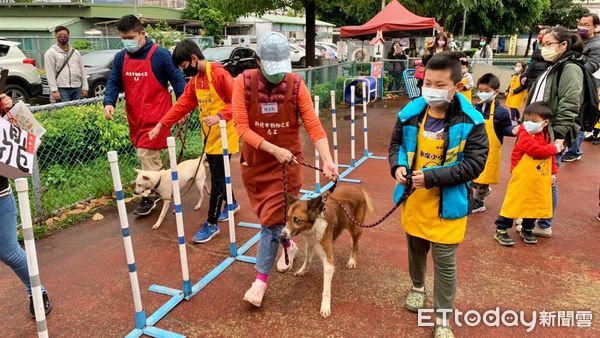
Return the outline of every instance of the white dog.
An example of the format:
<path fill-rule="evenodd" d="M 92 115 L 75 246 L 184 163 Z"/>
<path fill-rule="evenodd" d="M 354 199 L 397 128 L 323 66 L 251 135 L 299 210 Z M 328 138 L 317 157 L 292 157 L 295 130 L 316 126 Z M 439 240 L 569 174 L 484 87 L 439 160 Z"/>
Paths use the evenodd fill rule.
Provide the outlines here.
<path fill-rule="evenodd" d="M 149 171 L 143 171 L 135 168 L 138 175 L 135 181 L 135 194 L 147 196 L 152 190 L 159 195 L 164 202 L 159 218 L 152 228 L 155 229 L 159 228 L 169 208 L 172 196 L 172 187 L 171 170 Z M 206 180 L 206 169 L 204 165 L 199 165 L 200 158 L 181 162 L 178 165 L 178 177 L 180 189 L 184 188 L 194 178 L 194 174 L 198 171 L 195 178 L 195 185 L 200 194 L 199 200 L 193 210 L 199 210 L 203 199 Z M 182 190 L 182 195 L 186 192 Z"/>

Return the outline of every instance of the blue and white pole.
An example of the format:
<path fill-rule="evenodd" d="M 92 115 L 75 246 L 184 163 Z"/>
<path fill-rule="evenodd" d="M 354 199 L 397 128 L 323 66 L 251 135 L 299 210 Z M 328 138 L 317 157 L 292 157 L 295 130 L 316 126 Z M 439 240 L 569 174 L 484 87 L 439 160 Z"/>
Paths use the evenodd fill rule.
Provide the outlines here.
<path fill-rule="evenodd" d="M 337 167 L 339 167 L 339 156 L 338 149 L 337 126 L 337 122 L 336 101 L 335 103 L 336 94 L 335 90 L 330 91 L 331 96 L 331 100 L 332 122 L 333 143 L 334 157 L 334 162 Z"/>
<path fill-rule="evenodd" d="M 134 255 L 131 237 L 130 234 L 126 208 L 118 164 L 118 157 L 116 151 L 109 151 L 108 156 L 113 182 L 121 228 L 127 261 L 132 292 L 133 296 L 135 313 L 135 323 L 136 329 L 143 330 L 146 326 L 146 313 L 143 307 L 142 302 Z"/>
<path fill-rule="evenodd" d="M 350 164 L 353 169 L 356 165 L 355 148 L 355 97 L 355 93 L 356 87 L 355 86 L 351 86 L 351 162 Z"/>
<path fill-rule="evenodd" d="M 189 275 L 189 268 L 187 256 L 182 208 L 177 166 L 176 142 L 174 137 L 168 137 L 167 141 L 171 172 L 173 195 L 173 199 L 175 210 L 176 223 L 179 247 L 184 295 L 187 297 L 192 294 L 192 288 Z"/>
<path fill-rule="evenodd" d="M 232 184 L 231 183 L 231 173 L 229 156 L 227 134 L 227 124 L 225 120 L 220 120 L 219 125 L 221 133 L 221 137 L 223 152 L 224 170 L 225 174 L 226 192 L 228 216 L 228 220 L 230 240 L 230 257 L 234 257 L 234 258 L 238 256 L 238 251 L 236 242 L 235 223 L 234 216 Z"/>
<path fill-rule="evenodd" d="M 364 82 L 362 88 L 363 106 L 363 122 L 364 144 L 364 156 L 369 156 L 370 154 L 368 150 L 368 134 L 367 113 L 367 106 L 368 102 L 367 97 L 367 82 Z"/>
<path fill-rule="evenodd" d="M 320 177 L 320 173 L 319 171 L 315 171 L 315 193 L 319 194 L 321 191 Z M 314 97 L 314 109 L 318 120 L 319 118 L 319 97 L 318 95 Z M 320 168 L 320 155 L 317 149 L 315 147 L 315 164 L 316 168 Z"/>
<path fill-rule="evenodd" d="M 44 337 L 49 337 L 42 294 L 42 289 L 37 258 L 30 207 L 28 192 L 29 188 L 27 178 L 20 178 L 15 180 L 15 184 L 18 197 L 20 214 L 26 254 L 34 308 L 38 337 Z"/>

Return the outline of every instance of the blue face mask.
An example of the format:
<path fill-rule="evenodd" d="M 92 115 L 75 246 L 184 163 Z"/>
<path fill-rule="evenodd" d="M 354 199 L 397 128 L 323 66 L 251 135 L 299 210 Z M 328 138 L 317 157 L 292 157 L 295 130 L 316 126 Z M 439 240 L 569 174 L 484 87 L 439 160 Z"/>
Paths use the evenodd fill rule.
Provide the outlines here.
<path fill-rule="evenodd" d="M 525 121 L 524 120 L 523 125 L 528 133 L 531 134 L 536 134 L 542 131 L 544 127 L 543 125 L 543 121 L 541 122 Z"/>
<path fill-rule="evenodd" d="M 141 47 L 139 45 L 137 40 L 135 39 L 122 39 L 122 43 L 125 49 L 127 49 L 128 52 L 133 53 L 134 53 L 140 50 Z"/>

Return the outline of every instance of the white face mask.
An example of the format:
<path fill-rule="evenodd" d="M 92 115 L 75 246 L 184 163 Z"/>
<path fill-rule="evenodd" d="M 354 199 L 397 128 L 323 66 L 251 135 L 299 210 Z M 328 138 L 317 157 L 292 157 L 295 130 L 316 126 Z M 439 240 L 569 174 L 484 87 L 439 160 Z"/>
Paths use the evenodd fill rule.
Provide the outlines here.
<path fill-rule="evenodd" d="M 482 102 L 490 102 L 494 97 L 496 95 L 492 92 L 478 92 L 478 97 L 480 98 Z"/>
<path fill-rule="evenodd" d="M 515 73 L 521 73 L 522 69 L 523 68 L 517 67 L 514 68 Z"/>
<path fill-rule="evenodd" d="M 524 121 L 523 124 L 526 130 L 529 134 L 536 134 L 542 131 L 544 127 L 543 124 L 543 120 L 542 122 Z"/>
<path fill-rule="evenodd" d="M 425 100 L 429 106 L 436 107 L 440 107 L 445 105 L 449 102 L 448 97 L 449 89 L 438 89 L 427 87 L 422 87 L 422 96 Z"/>

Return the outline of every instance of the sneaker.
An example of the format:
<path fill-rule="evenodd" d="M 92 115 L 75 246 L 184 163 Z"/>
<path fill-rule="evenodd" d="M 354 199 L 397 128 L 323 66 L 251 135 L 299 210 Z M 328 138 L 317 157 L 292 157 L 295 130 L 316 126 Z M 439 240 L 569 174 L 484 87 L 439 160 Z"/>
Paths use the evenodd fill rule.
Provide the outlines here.
<path fill-rule="evenodd" d="M 454 338 L 454 335 L 452 330 L 449 326 L 439 325 L 435 325 L 433 333 L 433 337 L 436 338 Z"/>
<path fill-rule="evenodd" d="M 406 309 L 412 312 L 418 312 L 419 310 L 424 308 L 426 295 L 425 291 L 422 291 L 411 288 L 405 300 L 405 304 L 404 305 Z"/>
<path fill-rule="evenodd" d="M 218 219 L 218 222 L 221 222 L 228 221 L 229 217 L 229 214 L 227 209 L 227 205 L 225 205 Z M 239 205 L 236 201 L 233 205 L 233 212 L 235 215 L 238 211 L 239 213 L 240 207 Z"/>
<path fill-rule="evenodd" d="M 45 313 L 45 315 L 47 315 L 51 312 L 52 308 L 52 305 L 49 299 L 48 295 L 46 291 L 43 291 L 42 294 L 43 302 Z M 35 318 L 35 314 L 33 298 L 30 294 L 29 299 L 29 308 L 32 318 Z"/>
<path fill-rule="evenodd" d="M 215 236 L 219 234 L 220 234 L 220 229 L 218 225 L 210 224 L 206 221 L 201 227 L 199 231 L 193 236 L 193 242 L 198 243 L 205 243 L 209 241 Z"/>
<path fill-rule="evenodd" d="M 600 145 L 600 137 L 597 138 L 591 141 L 592 144 L 595 145 Z"/>
<path fill-rule="evenodd" d="M 252 284 L 251 288 L 247 290 L 243 298 L 243 300 L 248 302 L 256 307 L 260 307 L 268 284 L 263 281 L 256 279 Z"/>
<path fill-rule="evenodd" d="M 289 261 L 289 264 L 285 265 L 285 254 L 283 251 L 277 262 L 277 271 L 284 273 L 292 269 L 294 260 L 298 252 L 298 248 L 296 244 L 296 243 L 291 240 L 290 241 L 291 245 L 287 249 Z"/>
<path fill-rule="evenodd" d="M 542 228 L 540 227 L 536 224 L 532 231 L 533 235 L 543 237 L 548 238 L 552 237 L 552 231 L 551 227 L 547 228 Z"/>
<path fill-rule="evenodd" d="M 513 246 L 514 242 L 506 230 L 496 230 L 495 234 L 494 235 L 494 239 L 498 241 L 501 245 L 506 246 Z"/>
<path fill-rule="evenodd" d="M 530 230 L 524 229 L 520 234 L 520 235 L 523 239 L 525 243 L 530 244 L 536 244 L 537 242 L 537 240 L 532 230 Z"/>
<path fill-rule="evenodd" d="M 573 155 L 569 153 L 566 153 L 561 159 L 562 162 L 572 162 L 580 160 L 582 157 L 582 155 Z"/>
<path fill-rule="evenodd" d="M 473 203 L 472 208 L 473 208 L 471 212 L 472 214 L 486 211 L 486 207 L 483 201 L 477 200 L 478 199 L 473 199 Z"/>
<path fill-rule="evenodd" d="M 598 213 L 597 218 L 598 221 L 600 221 L 600 213 Z"/>
<path fill-rule="evenodd" d="M 133 213 L 139 216 L 145 216 L 150 214 L 156 207 L 157 203 L 159 200 L 159 198 L 149 196 L 151 197 L 142 197 L 137 207 Z"/>

